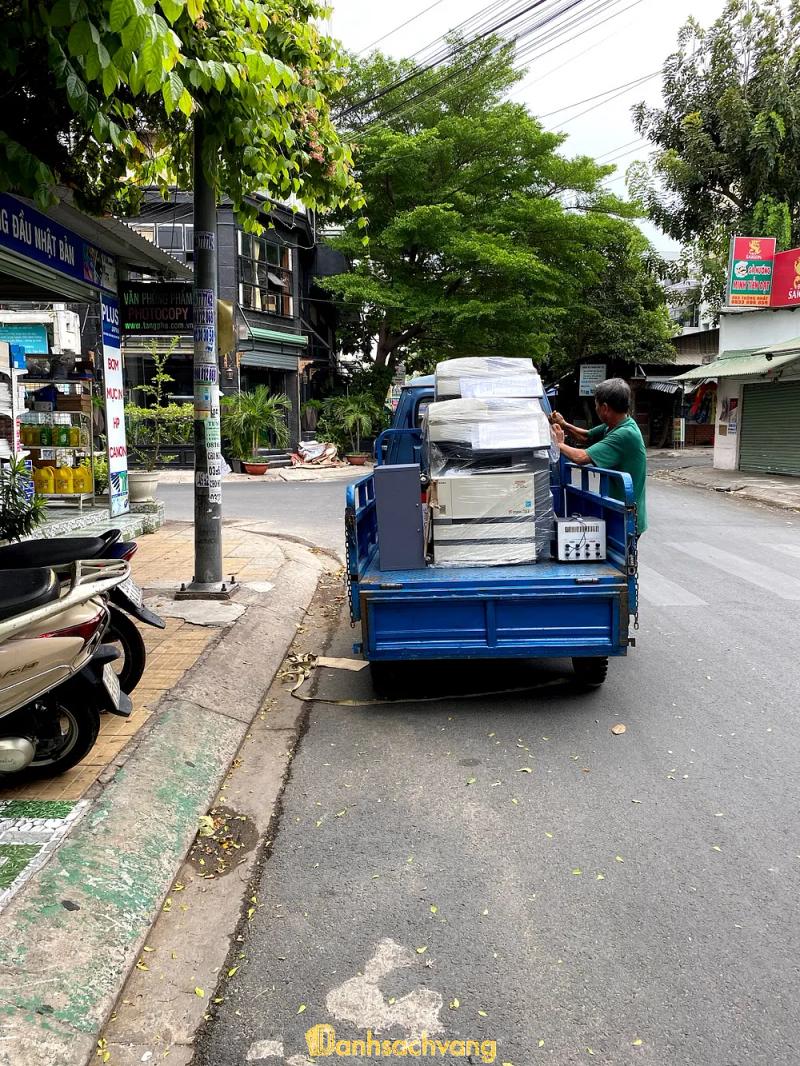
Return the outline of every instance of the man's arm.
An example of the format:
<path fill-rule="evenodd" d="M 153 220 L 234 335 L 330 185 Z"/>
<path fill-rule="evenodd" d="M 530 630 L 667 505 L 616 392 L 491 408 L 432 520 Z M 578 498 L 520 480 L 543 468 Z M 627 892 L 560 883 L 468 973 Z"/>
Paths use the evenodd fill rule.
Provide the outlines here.
<path fill-rule="evenodd" d="M 576 440 L 579 445 L 584 446 L 588 444 L 589 440 L 589 432 L 585 429 L 569 424 L 559 412 L 555 411 L 550 416 L 551 424 L 558 426 L 566 433 Z"/>
<path fill-rule="evenodd" d="M 558 447 L 560 452 L 566 459 L 579 465 L 585 465 L 592 462 L 590 455 L 585 449 L 572 447 L 566 444 L 564 438 L 564 430 L 559 423 L 552 426 L 552 432 L 553 438 Z"/>

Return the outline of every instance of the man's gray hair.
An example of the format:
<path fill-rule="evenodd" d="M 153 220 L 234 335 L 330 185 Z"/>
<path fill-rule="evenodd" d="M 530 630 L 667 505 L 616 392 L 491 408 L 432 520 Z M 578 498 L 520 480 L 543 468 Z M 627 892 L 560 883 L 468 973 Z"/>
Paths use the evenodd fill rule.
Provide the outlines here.
<path fill-rule="evenodd" d="M 597 404 L 606 404 L 614 411 L 618 413 L 626 413 L 630 410 L 631 400 L 631 389 L 627 382 L 620 378 L 612 378 L 604 381 L 595 388 L 595 400 Z"/>

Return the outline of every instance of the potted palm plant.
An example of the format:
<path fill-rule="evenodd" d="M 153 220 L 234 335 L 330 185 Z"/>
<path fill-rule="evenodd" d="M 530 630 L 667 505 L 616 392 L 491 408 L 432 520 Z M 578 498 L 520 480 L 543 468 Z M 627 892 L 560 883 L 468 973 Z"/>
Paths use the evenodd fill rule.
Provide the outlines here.
<path fill-rule="evenodd" d="M 340 397 L 332 397 L 325 401 L 324 410 L 326 421 L 341 428 L 343 434 L 350 445 L 350 451 L 346 453 L 345 458 L 352 465 L 364 465 L 369 458 L 369 454 L 361 450 L 361 438 L 370 434 L 381 417 L 380 405 L 371 393 L 362 392 Z"/>
<path fill-rule="evenodd" d="M 222 426 L 224 434 L 230 442 L 233 457 L 239 459 L 246 473 L 261 476 L 268 470 L 270 464 L 259 452 L 260 444 L 271 442 L 281 449 L 289 445 L 289 433 L 286 421 L 286 415 L 292 405 L 284 394 L 271 394 L 266 386 L 260 384 L 252 391 L 224 398 L 222 408 Z"/>

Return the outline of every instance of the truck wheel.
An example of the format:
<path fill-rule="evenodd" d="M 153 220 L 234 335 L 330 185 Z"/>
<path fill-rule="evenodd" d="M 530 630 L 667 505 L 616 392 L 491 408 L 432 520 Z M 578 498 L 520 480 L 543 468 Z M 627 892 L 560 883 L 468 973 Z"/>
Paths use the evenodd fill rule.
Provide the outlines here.
<path fill-rule="evenodd" d="M 572 663 L 578 684 L 584 688 L 598 688 L 605 682 L 608 671 L 608 657 L 572 657 Z"/>
<path fill-rule="evenodd" d="M 369 663 L 373 690 L 376 696 L 383 698 L 391 698 L 396 694 L 398 683 L 398 672 L 397 665 L 393 662 L 378 662 L 374 661 Z"/>

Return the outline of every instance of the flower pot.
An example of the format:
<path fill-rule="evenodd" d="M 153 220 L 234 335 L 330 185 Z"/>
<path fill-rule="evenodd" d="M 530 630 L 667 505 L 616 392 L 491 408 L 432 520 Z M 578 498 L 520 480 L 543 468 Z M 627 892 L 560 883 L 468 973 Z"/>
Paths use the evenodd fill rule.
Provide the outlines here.
<path fill-rule="evenodd" d="M 256 476 L 263 476 L 269 468 L 269 464 L 265 462 L 254 462 L 242 461 L 241 465 L 245 473 Z"/>
<path fill-rule="evenodd" d="M 128 479 L 129 498 L 131 503 L 143 502 L 153 500 L 158 487 L 159 477 L 159 471 L 133 470 L 128 470 Z"/>
<path fill-rule="evenodd" d="M 356 466 L 364 466 L 370 457 L 367 453 L 354 453 L 344 456 L 349 464 Z"/>

